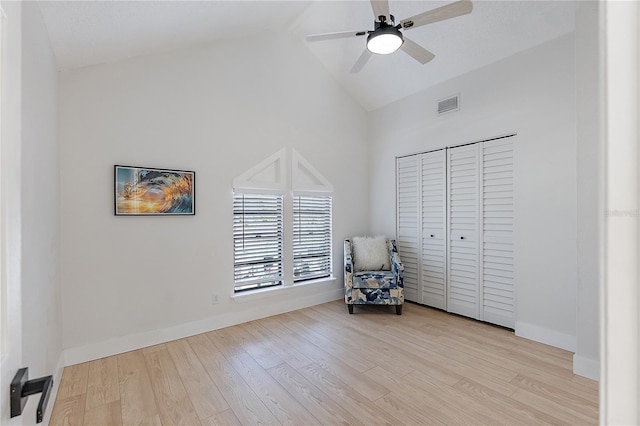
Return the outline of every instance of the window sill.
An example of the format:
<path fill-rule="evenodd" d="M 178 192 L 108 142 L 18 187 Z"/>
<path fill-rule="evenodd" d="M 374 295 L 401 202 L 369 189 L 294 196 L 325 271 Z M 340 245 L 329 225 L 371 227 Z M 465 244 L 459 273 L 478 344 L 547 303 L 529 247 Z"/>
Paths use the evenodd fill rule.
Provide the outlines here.
<path fill-rule="evenodd" d="M 250 290 L 240 293 L 231 295 L 231 299 L 237 303 L 242 303 L 272 297 L 280 292 L 295 291 L 306 286 L 324 283 L 335 282 L 336 278 L 333 275 L 329 277 L 321 278 L 288 285 L 283 285 L 275 287 L 271 287 L 262 289 Z"/>

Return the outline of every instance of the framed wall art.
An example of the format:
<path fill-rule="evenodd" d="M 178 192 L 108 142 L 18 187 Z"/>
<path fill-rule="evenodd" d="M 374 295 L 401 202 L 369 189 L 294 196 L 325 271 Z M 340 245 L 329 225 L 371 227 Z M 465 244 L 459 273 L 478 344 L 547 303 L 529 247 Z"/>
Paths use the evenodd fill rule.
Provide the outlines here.
<path fill-rule="evenodd" d="M 115 215 L 121 216 L 154 215 L 160 216 L 173 215 L 195 215 L 195 171 L 189 171 L 114 165 L 114 195 Z"/>

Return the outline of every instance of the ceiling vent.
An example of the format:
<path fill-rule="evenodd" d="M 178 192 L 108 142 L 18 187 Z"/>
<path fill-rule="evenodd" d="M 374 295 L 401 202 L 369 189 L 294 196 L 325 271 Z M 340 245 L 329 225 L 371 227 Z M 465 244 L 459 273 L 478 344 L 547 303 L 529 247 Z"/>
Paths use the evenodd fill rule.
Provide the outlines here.
<path fill-rule="evenodd" d="M 437 105 L 437 109 L 438 115 L 441 115 L 450 112 L 459 110 L 459 95 L 455 95 L 439 101 L 438 101 Z"/>

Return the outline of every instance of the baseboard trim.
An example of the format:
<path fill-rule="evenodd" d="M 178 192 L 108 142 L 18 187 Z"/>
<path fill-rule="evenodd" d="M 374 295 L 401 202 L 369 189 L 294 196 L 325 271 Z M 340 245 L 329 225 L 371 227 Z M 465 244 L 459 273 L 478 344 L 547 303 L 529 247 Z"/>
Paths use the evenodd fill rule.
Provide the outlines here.
<path fill-rule="evenodd" d="M 569 351 L 576 352 L 577 342 L 576 336 L 563 333 L 543 327 L 531 324 L 520 322 L 516 322 L 515 327 L 515 335 L 521 337 L 532 340 Z"/>
<path fill-rule="evenodd" d="M 344 297 L 342 288 L 334 289 L 306 296 L 302 296 L 263 304 L 259 308 L 253 307 L 249 309 L 240 310 L 236 312 L 223 314 L 166 328 L 141 333 L 137 333 L 77 347 L 69 348 L 64 350 L 64 365 L 68 366 L 98 359 L 198 334 L 271 316 L 341 299 Z"/>
<path fill-rule="evenodd" d="M 574 354 L 573 361 L 573 370 L 575 374 L 597 381 L 599 381 L 600 373 L 600 364 L 599 360 L 594 359 Z"/>
<path fill-rule="evenodd" d="M 44 414 L 43 419 L 43 424 L 48 425 L 50 421 L 59 388 L 62 377 L 64 366 L 64 354 L 65 353 L 61 352 L 56 366 L 53 375 L 53 384 L 49 398 L 47 409 Z"/>

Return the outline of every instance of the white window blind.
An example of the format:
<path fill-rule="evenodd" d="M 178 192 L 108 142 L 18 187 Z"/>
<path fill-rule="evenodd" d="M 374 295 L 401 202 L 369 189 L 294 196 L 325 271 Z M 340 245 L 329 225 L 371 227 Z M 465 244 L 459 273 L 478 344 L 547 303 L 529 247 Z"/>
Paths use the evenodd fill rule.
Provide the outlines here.
<path fill-rule="evenodd" d="M 240 194 L 234 194 L 233 212 L 234 266 L 235 292 L 273 286 L 281 285 L 283 280 L 283 197 L 279 195 L 264 194 L 260 195 Z"/>
<path fill-rule="evenodd" d="M 294 196 L 293 203 L 293 242 L 294 264 L 294 282 L 310 279 L 330 276 L 332 272 L 331 263 L 332 231 L 332 198 L 328 196 Z"/>

